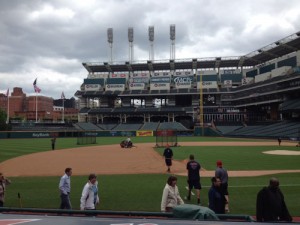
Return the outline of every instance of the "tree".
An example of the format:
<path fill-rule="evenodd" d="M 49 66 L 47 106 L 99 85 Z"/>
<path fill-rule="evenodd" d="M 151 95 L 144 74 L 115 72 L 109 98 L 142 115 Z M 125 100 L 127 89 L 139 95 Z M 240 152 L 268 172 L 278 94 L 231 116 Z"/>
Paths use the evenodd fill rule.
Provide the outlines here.
<path fill-rule="evenodd" d="M 6 123 L 7 113 L 1 109 L 0 110 L 0 130 L 8 130 L 10 126 L 7 124 Z"/>

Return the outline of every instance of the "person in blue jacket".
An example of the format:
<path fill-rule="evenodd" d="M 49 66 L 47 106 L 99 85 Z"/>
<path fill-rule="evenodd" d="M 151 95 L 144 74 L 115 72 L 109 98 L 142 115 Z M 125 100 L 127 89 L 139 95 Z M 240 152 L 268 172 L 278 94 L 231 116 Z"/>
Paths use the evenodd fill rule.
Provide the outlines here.
<path fill-rule="evenodd" d="M 211 179 L 212 185 L 208 193 L 209 204 L 209 208 L 212 210 L 217 214 L 224 214 L 225 212 L 225 206 L 226 200 L 221 188 L 221 179 L 217 177 L 212 177 Z"/>

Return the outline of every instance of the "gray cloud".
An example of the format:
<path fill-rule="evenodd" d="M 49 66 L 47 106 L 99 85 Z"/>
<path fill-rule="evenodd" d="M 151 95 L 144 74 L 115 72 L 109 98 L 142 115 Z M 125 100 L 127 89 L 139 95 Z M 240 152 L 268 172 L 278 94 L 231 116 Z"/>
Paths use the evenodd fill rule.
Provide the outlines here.
<path fill-rule="evenodd" d="M 72 97 L 87 75 L 87 71 L 82 66 L 81 62 L 103 62 L 108 61 L 109 51 L 107 40 L 107 28 L 113 28 L 114 34 L 113 54 L 115 61 L 128 61 L 128 46 L 127 27 L 134 27 L 134 52 L 135 60 L 147 60 L 149 53 L 148 26 L 154 26 L 155 30 L 154 49 L 156 59 L 168 59 L 170 47 L 169 30 L 170 24 L 176 24 L 176 58 L 197 58 L 223 56 L 236 56 L 246 54 L 298 31 L 300 26 L 300 2 L 296 0 L 252 0 L 246 1 L 230 0 L 226 1 L 218 0 L 189 0 L 185 1 L 177 0 L 167 0 L 163 1 L 155 0 L 115 0 L 105 1 L 87 0 L 83 1 L 37 0 L 20 1 L 16 0 L 6 1 L 2 0 L 0 10 L 0 91 L 5 92 L 6 88 L 21 87 L 28 94 L 33 94 L 32 82 L 38 76 L 38 84 L 42 90 L 43 95 L 58 98 L 63 90 L 67 97 Z"/>

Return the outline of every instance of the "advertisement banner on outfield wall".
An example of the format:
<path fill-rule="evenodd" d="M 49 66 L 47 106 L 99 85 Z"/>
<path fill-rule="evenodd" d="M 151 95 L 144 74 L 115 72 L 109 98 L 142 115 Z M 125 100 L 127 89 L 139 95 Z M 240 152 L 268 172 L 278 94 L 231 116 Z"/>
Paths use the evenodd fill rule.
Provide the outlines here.
<path fill-rule="evenodd" d="M 136 131 L 136 136 L 153 136 L 153 131 L 149 130 L 148 131 L 146 130 L 139 130 L 141 131 Z"/>
<path fill-rule="evenodd" d="M 218 88 L 217 81 L 203 81 L 202 84 L 202 88 Z M 197 89 L 200 89 L 200 82 L 197 82 Z"/>
<path fill-rule="evenodd" d="M 170 83 L 151 83 L 150 86 L 150 90 L 170 90 Z"/>
<path fill-rule="evenodd" d="M 107 84 L 106 87 L 106 91 L 124 91 L 125 89 L 125 84 Z"/>
<path fill-rule="evenodd" d="M 175 88 L 179 89 L 182 88 L 191 88 L 192 80 L 193 82 L 193 77 L 191 76 L 184 77 L 182 76 L 176 76 L 178 77 L 174 77 L 173 81 L 175 84 Z"/>
<path fill-rule="evenodd" d="M 85 87 L 85 91 L 97 91 L 102 90 L 102 86 L 99 84 L 86 84 Z"/>
<path fill-rule="evenodd" d="M 129 89 L 132 90 L 144 90 L 145 88 L 145 83 L 130 83 L 129 85 Z"/>

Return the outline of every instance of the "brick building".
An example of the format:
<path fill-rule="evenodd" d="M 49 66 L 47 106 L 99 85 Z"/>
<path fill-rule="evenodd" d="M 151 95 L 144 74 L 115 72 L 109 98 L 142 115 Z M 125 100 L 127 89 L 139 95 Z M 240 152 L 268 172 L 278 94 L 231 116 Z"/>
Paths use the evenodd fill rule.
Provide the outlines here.
<path fill-rule="evenodd" d="M 65 121 L 68 120 L 73 120 L 71 121 L 77 120 L 78 110 L 74 108 L 62 108 L 61 110 L 57 110 L 57 107 L 54 107 L 54 99 L 50 97 L 44 96 L 26 96 L 21 87 L 14 87 L 10 97 L 9 95 L 9 114 L 10 120 L 33 121 L 44 122 L 57 122 L 62 121 L 63 117 Z M 8 103 L 7 98 L 4 94 L 0 94 L 0 106 L 3 111 L 7 112 L 7 107 Z"/>

